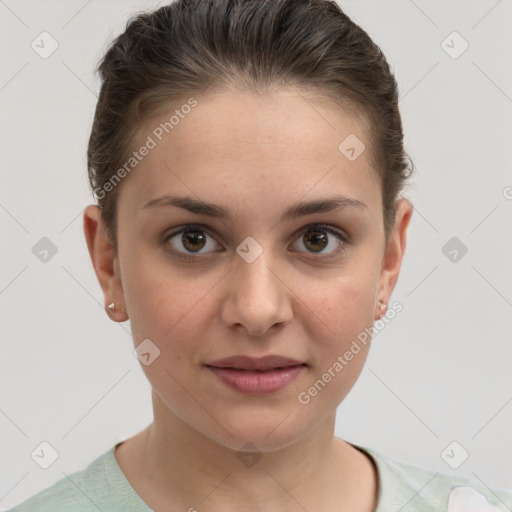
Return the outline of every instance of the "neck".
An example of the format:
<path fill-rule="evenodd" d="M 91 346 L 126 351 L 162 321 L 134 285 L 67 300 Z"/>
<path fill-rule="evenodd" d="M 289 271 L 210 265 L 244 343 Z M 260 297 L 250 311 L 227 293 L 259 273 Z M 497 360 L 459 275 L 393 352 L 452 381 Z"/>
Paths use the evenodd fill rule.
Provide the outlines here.
<path fill-rule="evenodd" d="M 155 421 L 142 432 L 125 443 L 132 443 L 125 447 L 124 454 L 119 450 L 116 456 L 127 478 L 144 501 L 154 510 L 169 509 L 170 503 L 178 509 L 194 511 L 222 510 L 226 512 L 248 510 L 275 511 L 278 506 L 288 510 L 342 510 L 345 506 L 352 510 L 374 511 L 376 484 L 371 463 L 358 450 L 334 436 L 335 413 L 331 415 L 323 424 L 307 437 L 276 451 L 261 453 L 245 453 L 228 448 L 191 428 L 170 411 L 158 398 L 154 396 Z"/>

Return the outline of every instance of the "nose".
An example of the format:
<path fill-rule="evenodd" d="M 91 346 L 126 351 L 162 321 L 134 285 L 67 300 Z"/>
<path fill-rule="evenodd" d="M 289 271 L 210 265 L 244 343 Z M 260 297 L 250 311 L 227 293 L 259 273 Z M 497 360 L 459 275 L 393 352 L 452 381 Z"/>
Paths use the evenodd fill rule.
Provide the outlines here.
<path fill-rule="evenodd" d="M 292 301 L 293 295 L 275 261 L 271 257 L 267 257 L 267 250 L 263 252 L 257 259 L 250 263 L 245 261 L 237 254 L 221 310 L 221 314 L 224 324 L 231 328 L 244 329 L 249 335 L 260 336 L 285 325 L 293 318 Z"/>

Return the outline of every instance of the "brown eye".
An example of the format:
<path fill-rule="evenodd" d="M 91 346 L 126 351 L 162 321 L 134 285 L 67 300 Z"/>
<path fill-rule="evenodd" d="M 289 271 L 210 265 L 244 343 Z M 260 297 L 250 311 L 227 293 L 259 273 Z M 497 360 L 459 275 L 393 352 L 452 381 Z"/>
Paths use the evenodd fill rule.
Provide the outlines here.
<path fill-rule="evenodd" d="M 193 252 L 201 250 L 204 246 L 206 242 L 206 238 L 202 232 L 198 231 L 187 231 L 182 234 L 181 240 L 185 248 L 190 251 Z"/>
<path fill-rule="evenodd" d="M 165 242 L 172 246 L 173 250 L 181 255 L 188 255 L 193 254 L 202 255 L 206 253 L 213 252 L 220 247 L 220 246 L 210 234 L 205 230 L 201 228 L 192 226 L 188 226 L 167 236 Z"/>
<path fill-rule="evenodd" d="M 306 233 L 303 238 L 304 240 L 304 245 L 310 250 L 315 252 L 319 252 L 323 250 L 328 244 L 328 237 L 325 232 L 315 230 L 311 230 Z"/>
<path fill-rule="evenodd" d="M 296 250 L 312 254 L 321 254 L 327 257 L 337 255 L 340 250 L 344 249 L 348 242 L 343 233 L 328 226 L 320 225 L 316 225 L 306 230 L 298 239 L 294 246 L 294 250 Z"/>

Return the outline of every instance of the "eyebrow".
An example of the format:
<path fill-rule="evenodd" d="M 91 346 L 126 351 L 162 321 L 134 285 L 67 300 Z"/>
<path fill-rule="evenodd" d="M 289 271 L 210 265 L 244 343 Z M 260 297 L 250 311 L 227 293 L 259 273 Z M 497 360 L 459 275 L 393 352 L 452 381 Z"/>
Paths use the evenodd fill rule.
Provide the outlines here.
<path fill-rule="evenodd" d="M 364 208 L 368 206 L 359 200 L 340 195 L 332 197 L 314 200 L 308 202 L 302 201 L 289 206 L 282 215 L 280 221 L 288 221 L 302 216 L 341 210 L 349 207 Z M 220 206 L 190 197 L 165 195 L 151 200 L 144 205 L 141 209 L 164 207 L 178 207 L 200 215 L 204 215 L 216 218 L 231 220 L 232 216 L 228 210 Z"/>

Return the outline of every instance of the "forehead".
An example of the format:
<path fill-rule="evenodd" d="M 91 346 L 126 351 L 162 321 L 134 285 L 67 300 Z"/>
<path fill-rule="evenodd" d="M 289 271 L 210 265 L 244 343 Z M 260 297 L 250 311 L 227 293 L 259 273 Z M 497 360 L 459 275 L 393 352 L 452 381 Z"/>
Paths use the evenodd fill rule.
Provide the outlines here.
<path fill-rule="evenodd" d="M 148 118 L 141 127 L 134 150 L 151 138 L 155 145 L 138 165 L 128 181 L 132 182 L 127 191 L 131 198 L 130 203 L 140 205 L 162 193 L 174 191 L 176 187 L 200 197 L 219 198 L 231 188 L 247 198 L 260 193 L 275 199 L 280 194 L 283 201 L 301 196 L 314 187 L 318 190 L 331 191 L 334 186 L 338 191 L 367 202 L 372 202 L 370 195 L 378 191 L 376 176 L 370 164 L 368 131 L 366 120 L 351 109 L 343 109 L 327 99 L 290 88 L 284 88 L 265 94 L 241 91 L 218 92 L 193 98 L 198 103 L 192 108 L 182 108 L 177 104 L 167 112 Z M 340 143 L 354 136 L 367 147 L 358 158 L 351 161 L 339 149 Z"/>
<path fill-rule="evenodd" d="M 228 158 L 251 159 L 256 153 L 259 160 L 274 159 L 281 153 L 299 160 L 318 156 L 326 153 L 337 154 L 340 138 L 357 131 L 362 139 L 366 137 L 366 127 L 362 118 L 353 110 L 344 109 L 325 99 L 290 88 L 283 88 L 267 93 L 262 93 L 239 91 L 225 91 L 196 98 L 197 105 L 174 126 L 166 139 L 174 139 L 174 143 L 184 150 L 178 156 L 194 157 L 200 149 Z M 146 121 L 143 126 L 146 132 L 161 122 L 170 118 L 167 113 Z M 187 154 L 187 149 L 193 149 L 193 154 Z"/>

